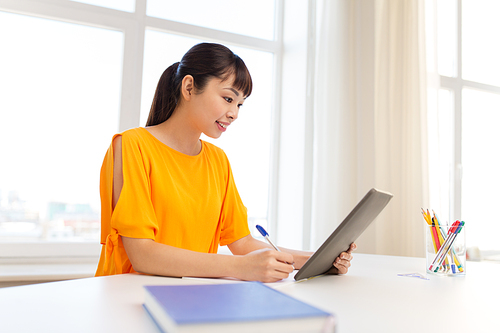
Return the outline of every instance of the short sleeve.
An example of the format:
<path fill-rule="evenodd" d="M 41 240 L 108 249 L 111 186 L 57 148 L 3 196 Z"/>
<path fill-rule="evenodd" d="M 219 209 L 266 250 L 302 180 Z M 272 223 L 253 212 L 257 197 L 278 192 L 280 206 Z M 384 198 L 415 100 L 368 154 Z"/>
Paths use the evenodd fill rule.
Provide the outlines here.
<path fill-rule="evenodd" d="M 122 136 L 122 160 L 123 186 L 117 203 L 110 217 L 110 228 L 115 229 L 118 234 L 125 237 L 154 239 L 158 229 L 158 224 L 151 199 L 151 190 L 149 176 L 149 172 L 150 166 L 148 158 L 140 148 L 139 139 L 125 132 Z M 112 202 L 112 195 L 105 198 L 107 202 Z"/>
<path fill-rule="evenodd" d="M 241 199 L 237 189 L 229 162 L 227 162 L 228 168 L 227 188 L 222 208 L 221 218 L 222 222 L 222 227 L 220 239 L 220 245 L 223 246 L 230 244 L 250 234 L 250 231 L 248 227 L 248 222 L 247 209 L 244 205 Z"/>

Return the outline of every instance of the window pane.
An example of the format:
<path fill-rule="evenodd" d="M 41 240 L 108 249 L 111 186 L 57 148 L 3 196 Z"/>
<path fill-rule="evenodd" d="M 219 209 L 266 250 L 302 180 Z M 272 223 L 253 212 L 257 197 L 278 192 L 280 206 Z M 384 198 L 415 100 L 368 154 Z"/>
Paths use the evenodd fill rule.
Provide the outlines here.
<path fill-rule="evenodd" d="M 500 156 L 497 148 L 500 144 L 500 133 L 497 128 L 500 121 L 500 95 L 468 89 L 463 89 L 462 129 L 462 160 L 463 168 L 462 191 L 462 218 L 467 224 L 467 247 L 476 246 L 483 250 L 500 250 L 498 239 L 500 232 L 500 226 L 497 208 L 500 201 L 500 174 L 498 169 L 500 164 Z"/>
<path fill-rule="evenodd" d="M 0 166 L 0 240 L 96 240 L 99 232 L 99 171 L 105 152 L 111 141 L 111 137 L 118 129 L 122 60 L 123 36 L 120 32 L 0 12 L 0 45 L 6 52 L 0 52 L 0 152 L 2 162 Z"/>
<path fill-rule="evenodd" d="M 216 140 L 202 136 L 204 140 L 211 142 L 225 150 L 231 163 L 236 183 L 243 201 L 248 210 L 250 225 L 259 219 L 264 225 L 267 218 L 271 137 L 271 116 L 273 77 L 273 57 L 271 53 L 236 47 L 228 46 L 244 60 L 252 76 L 254 87 L 252 94 L 244 104 L 240 111 L 238 119 L 222 137 Z M 141 126 L 145 125 L 158 80 L 165 69 L 175 62 L 180 61 L 185 52 L 193 46 L 202 41 L 190 38 L 153 31 L 146 31 L 141 112 Z"/>
<path fill-rule="evenodd" d="M 147 15 L 184 23 L 215 29 L 240 34 L 269 40 L 273 40 L 274 34 L 275 1 L 269 0 L 256 0 L 252 1 L 236 0 L 216 0 L 212 1 L 200 0 L 183 1 L 173 0 L 149 0 L 147 6 Z"/>
<path fill-rule="evenodd" d="M 457 73 L 457 24 L 457 0 L 437 0 L 437 18 L 438 24 L 437 29 L 438 37 L 437 35 L 438 69 L 439 74 L 451 77 L 456 77 Z"/>
<path fill-rule="evenodd" d="M 500 31 L 500 2 L 496 0 L 462 0 L 463 9 L 462 36 L 462 47 L 463 63 L 462 67 L 464 79 L 494 85 L 500 85 L 500 67 L 498 63 L 500 56 L 500 49 L 498 46 L 498 31 Z"/>
<path fill-rule="evenodd" d="M 108 8 L 120 10 L 130 12 L 134 12 L 135 10 L 135 0 L 70 0 L 72 1 L 89 4 Z"/>

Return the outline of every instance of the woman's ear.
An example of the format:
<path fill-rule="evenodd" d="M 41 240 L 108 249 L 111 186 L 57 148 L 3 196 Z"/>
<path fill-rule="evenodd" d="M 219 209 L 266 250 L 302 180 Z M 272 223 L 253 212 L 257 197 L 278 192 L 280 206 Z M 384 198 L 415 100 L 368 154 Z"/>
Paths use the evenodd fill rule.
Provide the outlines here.
<path fill-rule="evenodd" d="M 194 91 L 194 78 L 190 75 L 186 75 L 183 79 L 181 85 L 181 94 L 184 99 L 188 101 L 190 100 L 192 95 Z"/>

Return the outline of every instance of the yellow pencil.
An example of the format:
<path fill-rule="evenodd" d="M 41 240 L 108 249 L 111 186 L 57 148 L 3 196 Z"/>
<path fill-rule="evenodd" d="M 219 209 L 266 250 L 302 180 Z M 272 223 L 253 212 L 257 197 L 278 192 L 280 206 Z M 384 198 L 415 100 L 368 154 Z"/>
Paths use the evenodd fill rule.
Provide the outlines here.
<path fill-rule="evenodd" d="M 422 209 L 422 214 L 425 220 L 429 226 L 429 230 L 432 237 L 435 253 L 437 253 L 438 249 L 432 228 L 432 223 L 430 219 L 430 216 Z"/>
<path fill-rule="evenodd" d="M 422 212 L 422 214 L 424 218 L 427 223 L 427 224 L 431 225 L 430 216 L 428 216 L 426 212 L 422 209 L 424 208 L 421 208 Z"/>

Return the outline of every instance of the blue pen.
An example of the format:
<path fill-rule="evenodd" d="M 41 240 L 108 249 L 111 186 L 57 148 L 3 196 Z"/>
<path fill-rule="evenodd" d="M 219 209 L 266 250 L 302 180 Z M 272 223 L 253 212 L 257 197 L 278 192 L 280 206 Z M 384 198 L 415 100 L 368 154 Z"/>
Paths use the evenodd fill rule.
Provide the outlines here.
<path fill-rule="evenodd" d="M 268 242 L 276 251 L 281 252 L 277 246 L 270 240 L 269 235 L 265 229 L 261 226 L 260 225 L 256 225 L 256 227 L 261 234 Z M 293 263 L 285 262 L 288 264 L 294 265 L 293 264 Z"/>
<path fill-rule="evenodd" d="M 261 226 L 260 225 L 256 225 L 257 230 L 261 233 L 261 234 L 275 250 L 281 252 L 278 247 L 274 245 L 274 243 L 270 240 L 269 235 L 265 229 Z"/>

